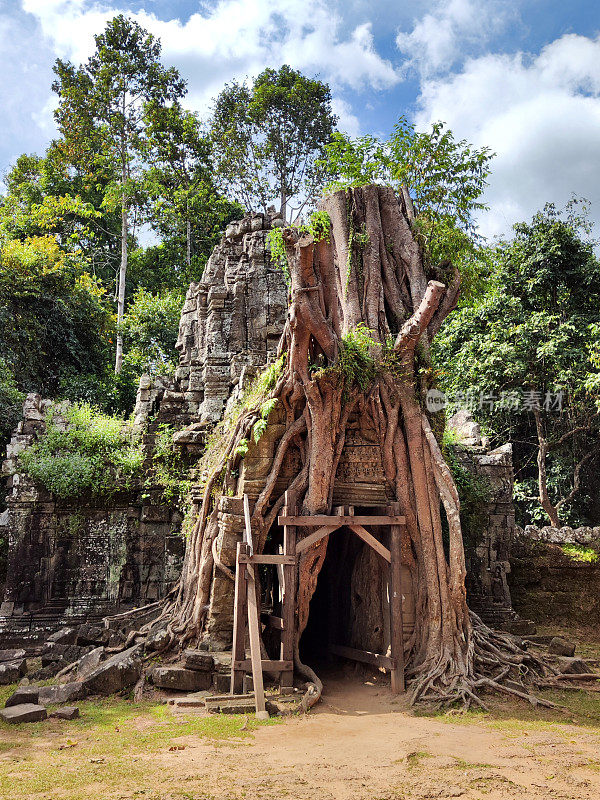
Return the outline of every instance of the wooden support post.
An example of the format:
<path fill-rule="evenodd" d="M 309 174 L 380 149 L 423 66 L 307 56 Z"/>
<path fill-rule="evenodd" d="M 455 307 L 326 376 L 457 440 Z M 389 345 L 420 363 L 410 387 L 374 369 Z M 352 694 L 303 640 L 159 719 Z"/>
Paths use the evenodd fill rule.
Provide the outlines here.
<path fill-rule="evenodd" d="M 243 689 L 245 670 L 235 669 L 235 663 L 244 661 L 246 653 L 247 598 L 247 565 L 240 560 L 240 556 L 249 556 L 248 544 L 239 542 L 237 548 L 234 601 L 234 619 L 233 638 L 231 683 L 230 688 L 231 694 L 243 694 Z"/>
<path fill-rule="evenodd" d="M 246 564 L 248 578 L 247 585 L 248 619 L 251 659 L 256 711 L 256 718 L 262 720 L 270 718 L 266 710 L 263 679 L 260 639 L 260 631 L 259 614 L 257 600 L 256 567 L 252 564 Z M 248 497 L 244 494 L 245 535 L 246 541 L 253 555 L 253 550 Z"/>
<path fill-rule="evenodd" d="M 394 695 L 405 691 L 404 665 L 404 647 L 401 570 L 401 543 L 403 526 L 392 524 L 390 530 L 390 586 L 389 591 L 391 656 L 394 666 L 391 672 L 391 687 Z M 400 509 L 398 503 L 391 503 L 388 511 L 389 515 L 399 515 Z"/>
<path fill-rule="evenodd" d="M 293 665 L 294 655 L 295 630 L 296 580 L 297 569 L 296 558 L 296 527 L 285 525 L 284 530 L 284 540 L 283 551 L 286 556 L 294 557 L 294 564 L 283 564 L 283 587 L 282 610 L 283 628 L 281 635 L 280 657 L 282 661 L 290 661 Z M 290 694 L 293 690 L 293 668 L 281 673 L 280 684 L 281 694 Z M 288 499 L 286 495 L 286 504 L 284 512 L 287 515 L 294 515 L 296 510 L 294 506 L 288 505 Z"/>

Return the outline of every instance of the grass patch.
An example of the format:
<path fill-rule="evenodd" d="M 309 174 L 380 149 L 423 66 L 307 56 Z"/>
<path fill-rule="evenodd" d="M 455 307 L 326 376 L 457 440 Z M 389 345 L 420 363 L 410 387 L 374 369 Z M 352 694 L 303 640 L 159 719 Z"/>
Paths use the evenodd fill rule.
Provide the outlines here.
<path fill-rule="evenodd" d="M 416 768 L 420 766 L 422 761 L 429 758 L 434 757 L 426 751 L 416 751 L 408 754 L 406 758 L 408 769 L 412 769 Z"/>
<path fill-rule="evenodd" d="M 576 544 L 565 544 L 561 546 L 562 551 L 570 558 L 575 561 L 586 563 L 596 563 L 598 560 L 598 554 L 594 549 Z"/>
<path fill-rule="evenodd" d="M 259 725 L 276 723 L 259 723 L 252 718 L 241 715 L 175 716 L 165 704 L 108 699 L 99 701 L 84 701 L 78 704 L 82 715 L 80 719 L 66 723 L 52 720 L 29 724 L 0 727 L 0 797 L 11 799 L 39 793 L 48 797 L 67 797 L 71 800 L 103 800 L 107 797 L 128 796 L 143 787 L 156 786 L 157 796 L 162 796 L 161 788 L 173 790 L 173 776 L 161 771 L 160 753 L 180 744 L 181 738 L 190 736 L 212 742 L 239 741 L 250 736 Z M 200 800 L 201 794 L 195 793 L 194 797 Z"/>

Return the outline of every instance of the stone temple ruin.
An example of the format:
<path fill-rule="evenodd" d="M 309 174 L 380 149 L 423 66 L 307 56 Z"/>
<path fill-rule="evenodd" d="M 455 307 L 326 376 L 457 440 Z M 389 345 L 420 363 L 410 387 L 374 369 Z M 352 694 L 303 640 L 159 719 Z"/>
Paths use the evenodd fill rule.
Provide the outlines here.
<path fill-rule="evenodd" d="M 164 501 L 158 486 L 144 487 L 144 474 L 132 489 L 107 497 L 98 496 L 68 501 L 52 497 L 20 471 L 18 457 L 43 431 L 50 402 L 31 394 L 24 404 L 23 417 L 12 437 L 3 466 L 8 485 L 7 507 L 0 519 L 9 543 L 8 572 L 0 613 L 0 634 L 4 645 L 43 639 L 65 625 L 93 625 L 110 614 L 112 628 L 124 635 L 140 619 L 130 612 L 137 608 L 150 607 L 166 595 L 178 578 L 183 556 L 182 513 Z M 180 448 L 190 466 L 193 511 L 201 500 L 201 477 L 193 471 L 208 434 L 266 364 L 274 359 L 287 311 L 287 288 L 282 270 L 270 260 L 266 239 L 269 228 L 284 226 L 280 216 L 255 214 L 230 224 L 208 262 L 201 281 L 190 286 L 181 315 L 178 343 L 179 365 L 173 378 L 142 376 L 134 413 L 134 427 L 141 435 L 149 459 L 159 425 L 175 426 L 174 446 Z M 489 491 L 467 551 L 469 604 L 485 619 L 498 625 L 514 617 L 506 578 L 515 525 L 512 501 L 512 460 L 509 446 L 488 452 L 477 427 L 463 415 L 454 421 L 464 445 L 455 449 L 463 467 L 486 481 Z M 380 449 L 363 434 L 361 438 L 348 436 L 337 475 L 333 504 L 369 507 L 387 504 Z M 216 654 L 231 648 L 233 613 L 233 582 L 220 570 L 213 581 L 207 646 Z M 241 497 L 220 497 L 216 556 L 225 567 L 234 566 L 237 543 L 242 539 L 244 521 Z M 250 446 L 241 470 L 243 492 L 254 502 L 262 488 L 278 431 L 276 419 L 270 421 L 266 435 Z M 410 624 L 411 598 L 406 598 L 405 620 Z M 279 480 L 285 483 L 285 468 Z"/>

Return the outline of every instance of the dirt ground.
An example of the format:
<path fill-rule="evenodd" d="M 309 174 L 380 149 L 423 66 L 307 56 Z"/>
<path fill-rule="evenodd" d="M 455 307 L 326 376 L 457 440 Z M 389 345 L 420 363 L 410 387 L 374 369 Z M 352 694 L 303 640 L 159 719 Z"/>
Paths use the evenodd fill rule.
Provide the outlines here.
<path fill-rule="evenodd" d="M 210 777 L 215 798 L 318 798 L 322 800 L 398 800 L 405 798 L 520 798 L 579 798 L 600 798 L 600 731 L 528 720 L 519 731 L 519 718 L 490 726 L 483 715 L 475 715 L 453 722 L 451 717 L 417 716 L 391 697 L 388 689 L 347 678 L 326 689 L 322 704 L 312 716 L 289 720 L 280 726 L 257 729 L 253 739 L 230 749 L 212 748 L 187 740 L 185 750 L 163 756 L 165 767 L 172 770 L 174 763 L 187 774 L 195 769 Z"/>
<path fill-rule="evenodd" d="M 257 727 L 251 718 L 175 714 L 164 705 L 82 705 L 82 719 L 75 723 L 52 721 L 12 729 L 0 728 L 0 797 L 10 800 L 98 800 L 106 798 L 156 800 L 305 800 L 400 800 L 412 798 L 443 798 L 533 800 L 597 800 L 600 796 L 600 694 L 568 693 L 572 709 L 566 714 L 535 710 L 519 703 L 499 701 L 492 713 L 429 716 L 406 709 L 404 701 L 393 698 L 380 677 L 347 672 L 327 681 L 322 703 L 309 716 L 288 718 Z"/>

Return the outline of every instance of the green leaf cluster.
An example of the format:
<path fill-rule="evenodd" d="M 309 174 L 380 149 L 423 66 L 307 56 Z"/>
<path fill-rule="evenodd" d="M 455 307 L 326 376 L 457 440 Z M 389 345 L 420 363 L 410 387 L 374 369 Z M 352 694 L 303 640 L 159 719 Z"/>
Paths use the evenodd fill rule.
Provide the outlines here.
<path fill-rule="evenodd" d="M 442 122 L 435 122 L 429 132 L 420 132 L 402 116 L 396 124 L 390 137 L 384 141 L 370 135 L 354 138 L 335 131 L 330 143 L 325 146 L 326 156 L 322 162 L 323 168 L 335 178 L 326 187 L 326 192 L 376 183 L 392 186 L 398 193 L 408 193 L 416 211 L 415 230 L 430 262 L 433 266 L 448 260 L 458 263 L 464 259 L 468 268 L 472 254 L 477 252 L 479 241 L 476 235 L 475 215 L 487 207 L 480 199 L 486 186 L 490 161 L 494 155 L 489 148 L 475 148 L 465 140 L 456 140 L 452 132 Z"/>
<path fill-rule="evenodd" d="M 311 213 L 308 223 L 304 223 L 288 226 L 297 229 L 300 235 L 309 234 L 315 242 L 329 241 L 331 228 L 331 220 L 327 211 L 320 210 Z M 289 287 L 291 281 L 286 247 L 282 228 L 273 228 L 267 233 L 266 242 L 270 255 L 271 261 L 281 268 Z"/>
<path fill-rule="evenodd" d="M 181 510 L 185 510 L 186 500 L 191 487 L 191 482 L 189 478 L 189 468 L 182 456 L 181 449 L 175 446 L 173 442 L 173 435 L 177 430 L 171 426 L 163 424 L 158 427 L 153 449 L 152 462 L 153 481 L 161 486 L 163 499 L 167 502 L 177 505 Z"/>
<path fill-rule="evenodd" d="M 19 459 L 20 466 L 34 482 L 41 485 L 54 495 L 61 498 L 73 498 L 88 494 L 112 493 L 124 488 L 130 488 L 138 477 L 143 463 L 143 453 L 140 441 L 132 435 L 126 421 L 104 414 L 88 404 L 81 403 L 50 411 L 46 421 L 46 429 L 34 445 L 20 454 Z"/>

